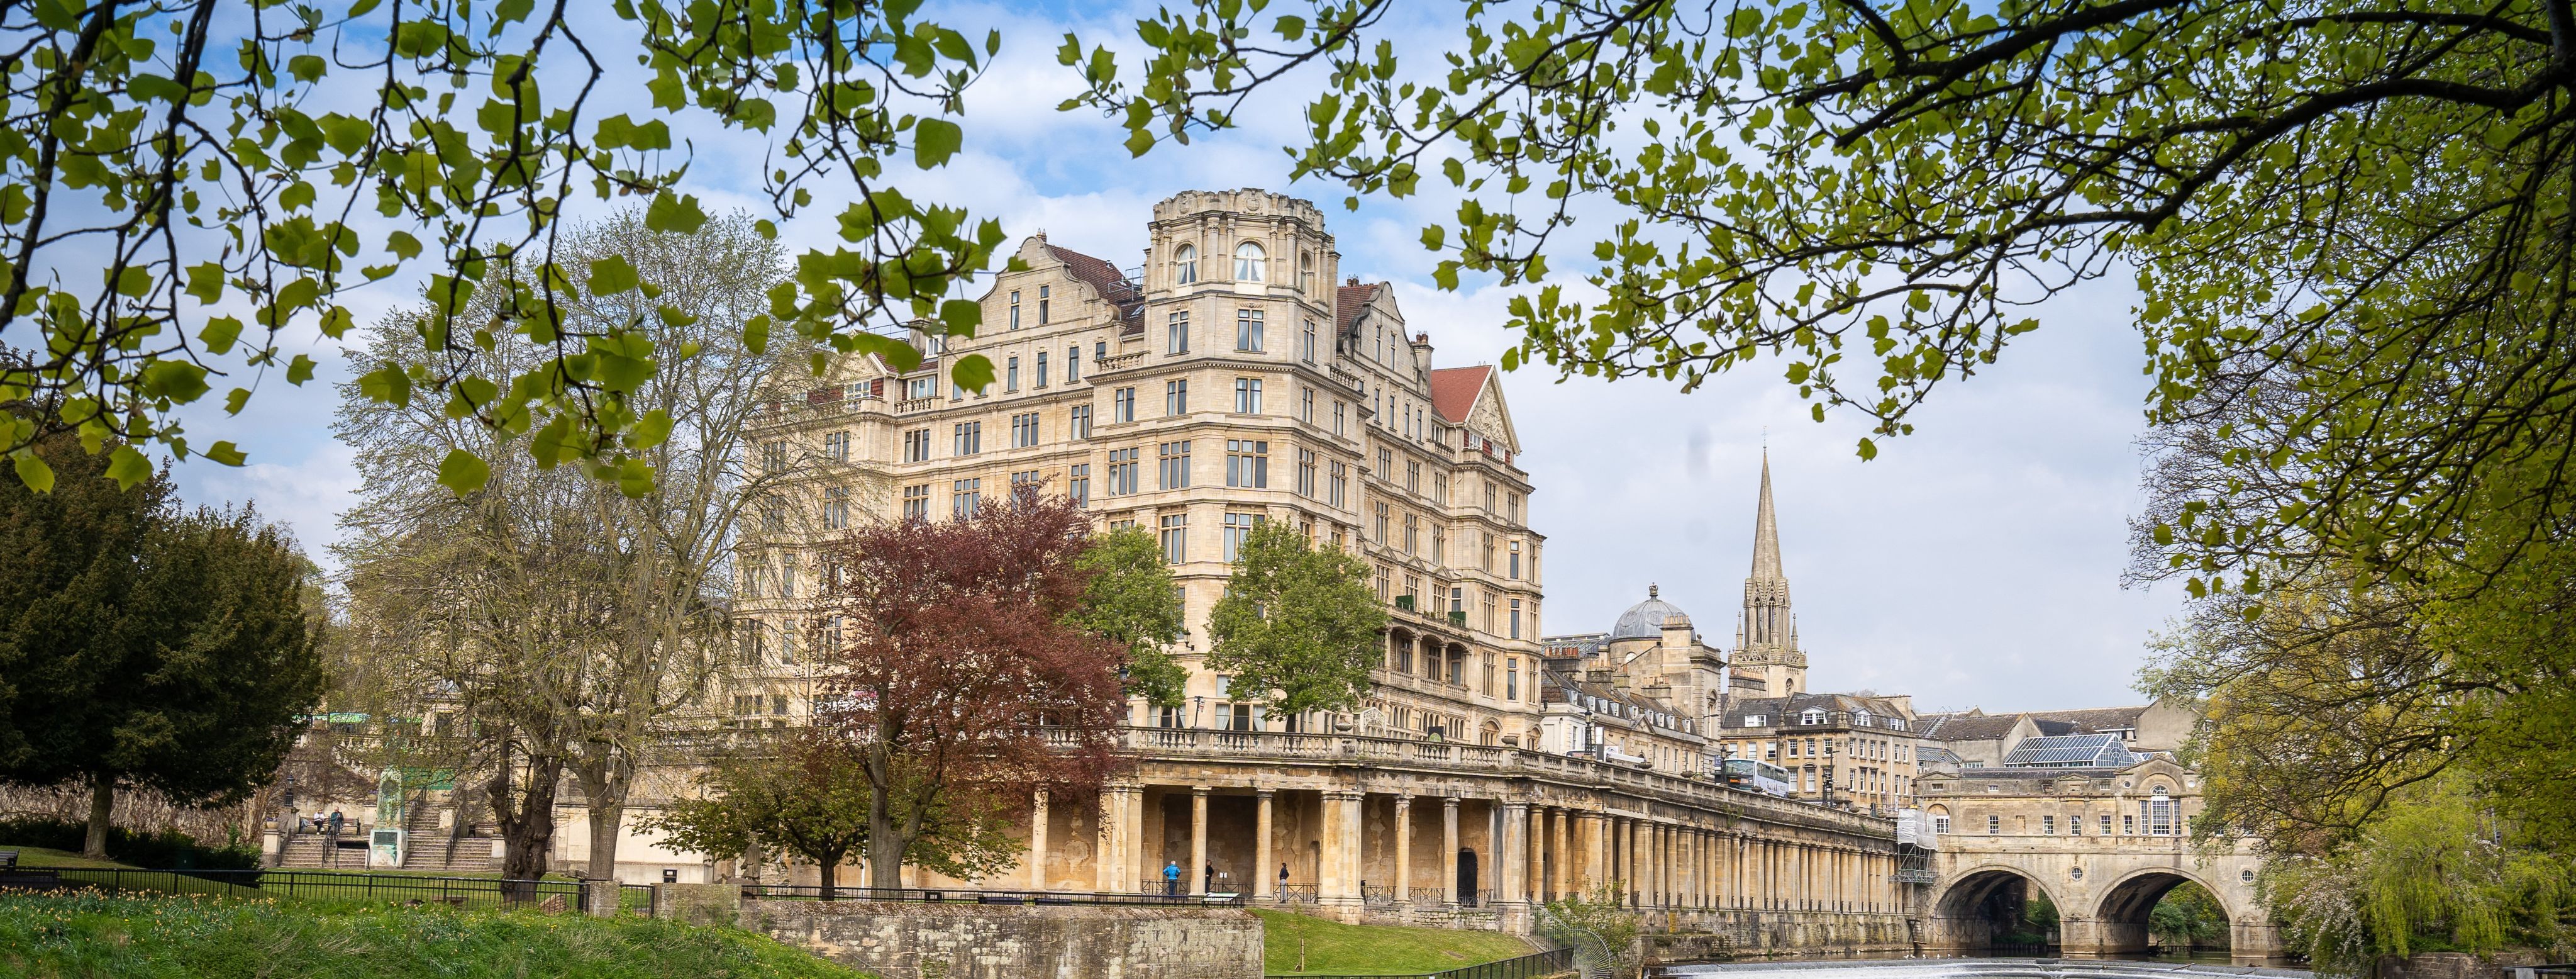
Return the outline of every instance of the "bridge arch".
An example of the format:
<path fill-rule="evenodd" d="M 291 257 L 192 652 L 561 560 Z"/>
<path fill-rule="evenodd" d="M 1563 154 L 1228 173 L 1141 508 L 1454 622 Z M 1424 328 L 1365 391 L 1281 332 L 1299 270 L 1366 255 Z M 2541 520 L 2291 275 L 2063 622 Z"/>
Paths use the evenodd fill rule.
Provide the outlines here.
<path fill-rule="evenodd" d="M 1943 883 L 1932 902 L 1930 920 L 1932 933 L 1926 937 L 1931 947 L 1947 950 L 1972 950 L 1989 948 L 2021 921 L 2030 893 L 2040 893 L 2063 912 L 2066 904 L 2041 877 L 2022 867 L 2003 863 L 1987 863 L 1960 870 Z"/>
<path fill-rule="evenodd" d="M 2098 927 L 2100 951 L 2111 953 L 2145 951 L 2154 941 L 2148 927 L 2150 912 L 2167 893 L 2187 882 L 2200 886 L 2216 902 L 2232 928 L 2244 910 L 2228 900 L 2228 892 L 2194 871 L 2170 865 L 2136 868 L 2107 883 L 2091 915 Z"/>

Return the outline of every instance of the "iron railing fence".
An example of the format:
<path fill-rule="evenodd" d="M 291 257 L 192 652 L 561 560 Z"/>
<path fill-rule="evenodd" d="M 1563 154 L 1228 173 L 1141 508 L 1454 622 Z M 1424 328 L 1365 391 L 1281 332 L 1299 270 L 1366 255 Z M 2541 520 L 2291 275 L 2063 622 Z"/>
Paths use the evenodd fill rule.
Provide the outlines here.
<path fill-rule="evenodd" d="M 566 910 L 586 910 L 587 898 L 580 881 L 421 876 L 296 870 L 123 869 L 53 868 L 50 882 L 13 878 L 12 886 L 45 890 L 91 888 L 111 892 L 153 892 L 304 901 L 431 905 L 472 908 L 526 905 L 560 897 Z M 650 914 L 651 887 L 644 887 L 643 910 Z"/>
<path fill-rule="evenodd" d="M 860 886 L 836 886 L 828 899 L 820 886 L 748 883 L 741 884 L 743 899 L 831 900 L 1002 905 L 1109 905 L 1242 907 L 1249 903 L 1246 894 L 1170 895 L 1159 892 L 1141 894 L 927 888 L 876 888 Z"/>
<path fill-rule="evenodd" d="M 1574 971 L 1578 967 L 1570 949 L 1558 949 L 1525 956 L 1435 972 L 1356 974 L 1327 976 L 1311 973 L 1267 973 L 1264 979 L 1545 979 Z"/>
<path fill-rule="evenodd" d="M 1282 904 L 1314 904 L 1318 902 L 1319 893 L 1317 884 L 1283 884 L 1278 886 L 1276 901 Z"/>

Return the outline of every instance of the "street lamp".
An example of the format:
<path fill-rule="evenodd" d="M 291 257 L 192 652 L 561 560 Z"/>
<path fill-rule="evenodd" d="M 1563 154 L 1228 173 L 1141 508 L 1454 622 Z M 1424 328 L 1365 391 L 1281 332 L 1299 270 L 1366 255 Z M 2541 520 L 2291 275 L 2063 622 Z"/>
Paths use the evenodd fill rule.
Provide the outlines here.
<path fill-rule="evenodd" d="M 1822 773 L 1821 796 L 1821 804 L 1832 806 L 1832 792 L 1834 785 L 1834 758 L 1837 753 L 1835 740 L 1828 738 L 1822 743 L 1826 760 Z"/>

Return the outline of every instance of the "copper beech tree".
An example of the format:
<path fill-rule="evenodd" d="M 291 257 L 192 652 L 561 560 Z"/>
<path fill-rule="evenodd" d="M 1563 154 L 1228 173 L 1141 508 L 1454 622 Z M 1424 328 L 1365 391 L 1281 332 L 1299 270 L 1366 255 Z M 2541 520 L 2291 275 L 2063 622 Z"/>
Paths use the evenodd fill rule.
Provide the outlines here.
<path fill-rule="evenodd" d="M 1092 575 L 1077 561 L 1089 544 L 1090 519 L 1066 502 L 1027 494 L 949 522 L 908 521 L 866 526 L 822 547 L 823 581 L 811 620 L 826 672 L 817 722 L 846 732 L 857 742 L 869 790 L 866 852 L 870 887 L 900 888 L 900 867 L 910 863 L 958 876 L 979 876 L 1009 865 L 1016 853 L 1003 829 L 1043 790 L 1058 800 L 1091 795 L 1120 762 L 1115 735 L 1126 709 L 1118 669 L 1125 659 L 1125 646 L 1074 625 Z"/>

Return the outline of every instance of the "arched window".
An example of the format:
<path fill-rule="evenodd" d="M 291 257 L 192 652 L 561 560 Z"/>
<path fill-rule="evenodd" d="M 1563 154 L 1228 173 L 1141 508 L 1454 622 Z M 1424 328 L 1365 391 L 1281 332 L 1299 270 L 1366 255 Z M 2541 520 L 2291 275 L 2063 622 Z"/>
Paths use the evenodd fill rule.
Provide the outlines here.
<path fill-rule="evenodd" d="M 1301 292 L 1312 294 L 1314 290 L 1314 260 L 1312 251 L 1300 252 L 1300 273 L 1298 285 Z"/>
<path fill-rule="evenodd" d="M 1197 281 L 1197 256 L 1194 246 L 1184 243 L 1174 248 L 1173 260 L 1175 275 L 1175 284 L 1190 284 Z"/>
<path fill-rule="evenodd" d="M 1235 252 L 1235 270 L 1234 279 L 1239 282 L 1264 282 L 1266 269 L 1266 252 L 1255 242 L 1247 240 L 1239 244 Z"/>

